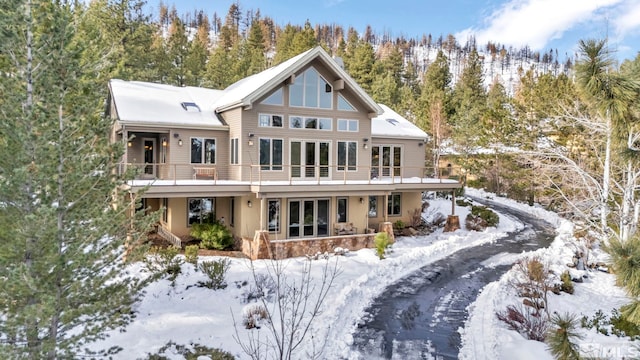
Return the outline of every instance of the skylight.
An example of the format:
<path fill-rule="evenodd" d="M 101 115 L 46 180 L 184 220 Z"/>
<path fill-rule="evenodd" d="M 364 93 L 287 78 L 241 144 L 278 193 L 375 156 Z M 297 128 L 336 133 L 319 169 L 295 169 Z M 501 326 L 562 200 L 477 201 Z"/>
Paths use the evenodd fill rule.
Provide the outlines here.
<path fill-rule="evenodd" d="M 398 120 L 390 118 L 388 119 L 386 119 L 386 121 L 395 126 L 397 126 L 398 122 L 399 124 Z"/>
<path fill-rule="evenodd" d="M 181 105 L 184 110 L 188 112 L 201 112 L 200 108 L 196 103 L 192 102 L 181 102 Z"/>

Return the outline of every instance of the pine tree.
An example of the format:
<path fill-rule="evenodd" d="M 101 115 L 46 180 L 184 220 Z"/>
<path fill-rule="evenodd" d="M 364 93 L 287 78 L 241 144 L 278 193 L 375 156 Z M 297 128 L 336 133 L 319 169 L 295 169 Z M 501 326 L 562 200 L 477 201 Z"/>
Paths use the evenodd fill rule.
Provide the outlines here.
<path fill-rule="evenodd" d="M 452 128 L 452 137 L 454 145 L 461 154 L 460 162 L 463 167 L 468 170 L 474 171 L 474 158 L 470 156 L 481 142 L 482 130 L 482 115 L 485 111 L 486 107 L 486 94 L 483 83 L 484 78 L 483 73 L 482 61 L 479 56 L 475 47 L 467 57 L 465 66 L 461 76 L 454 89 L 453 100 L 455 108 L 455 112 L 450 119 L 450 123 Z"/>
<path fill-rule="evenodd" d="M 0 147 L 12 155 L 0 158 L 0 241 L 4 244 L 0 249 L 0 332 L 4 340 L 0 343 L 0 358 L 76 358 L 88 355 L 85 349 L 91 343 L 104 337 L 106 331 L 126 325 L 134 316 L 132 307 L 139 295 L 140 283 L 126 273 L 123 257 L 126 238 L 136 241 L 146 233 L 145 228 L 137 228 L 137 218 L 126 219 L 129 206 L 121 189 L 125 179 L 115 171 L 123 150 L 120 144 L 111 145 L 108 136 L 111 120 L 100 116 L 103 100 L 99 89 L 105 85 L 95 81 L 96 64 L 87 64 L 82 58 L 86 38 L 80 36 L 75 16 L 80 9 L 70 3 L 32 0 L 11 0 L 0 5 L 3 40 L 0 44 L 0 54 L 12 54 L 5 78 L 0 83 L 0 93 L 13 106 L 3 106 L 0 115 Z M 118 348 L 100 350 L 96 355 L 102 357 Z"/>

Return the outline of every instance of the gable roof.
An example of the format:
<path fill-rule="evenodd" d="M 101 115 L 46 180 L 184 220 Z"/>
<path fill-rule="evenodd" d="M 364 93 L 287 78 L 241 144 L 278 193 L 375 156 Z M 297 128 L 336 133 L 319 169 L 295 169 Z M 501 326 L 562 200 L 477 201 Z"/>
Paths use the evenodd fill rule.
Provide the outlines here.
<path fill-rule="evenodd" d="M 403 139 L 416 139 L 425 141 L 429 137 L 427 133 L 411 122 L 387 106 L 379 103 L 384 112 L 378 116 L 372 119 L 372 137 L 396 138 Z"/>
<path fill-rule="evenodd" d="M 271 91 L 312 61 L 318 59 L 332 72 L 340 79 L 344 80 L 345 88 L 351 90 L 354 94 L 366 107 L 369 113 L 374 113 L 381 114 L 382 110 L 379 106 L 338 64 L 322 47 L 318 46 L 302 53 L 280 64 L 256 74 L 243 79 L 231 85 L 224 90 L 224 95 L 218 98 L 213 107 L 219 112 L 239 107 L 250 106 L 257 100 Z"/>
<path fill-rule="evenodd" d="M 220 90 L 216 90 L 197 87 L 179 87 L 170 85 L 136 81 L 126 81 L 118 79 L 112 79 L 109 83 L 110 92 L 114 103 L 119 121 L 123 123 L 132 123 L 143 125 L 147 123 L 152 124 L 163 124 L 177 126 L 219 127 L 224 125 L 215 114 L 212 104 L 224 93 Z"/>

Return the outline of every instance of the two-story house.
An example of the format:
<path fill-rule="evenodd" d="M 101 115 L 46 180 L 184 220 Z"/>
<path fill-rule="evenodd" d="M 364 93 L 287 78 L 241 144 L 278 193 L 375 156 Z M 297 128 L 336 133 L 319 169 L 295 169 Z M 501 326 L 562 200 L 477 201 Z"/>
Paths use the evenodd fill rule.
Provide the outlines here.
<path fill-rule="evenodd" d="M 136 167 L 139 176 L 128 184 L 133 191 L 148 186 L 144 196 L 144 208 L 165 209 L 159 228 L 164 235 L 177 241 L 188 237 L 191 225 L 213 217 L 223 221 L 237 238 L 260 239 L 268 242 L 348 237 L 378 231 L 383 223 L 408 222 L 412 211 L 421 207 L 421 193 L 430 190 L 451 191 L 461 186 L 457 181 L 433 179 L 433 169 L 425 168 L 425 145 L 427 134 L 386 106 L 378 104 L 319 46 L 274 67 L 239 81 L 223 90 L 173 86 L 115 79 L 110 81 L 108 113 L 115 120 L 111 139 L 121 142 L 127 150 L 122 161 L 122 169 Z"/>

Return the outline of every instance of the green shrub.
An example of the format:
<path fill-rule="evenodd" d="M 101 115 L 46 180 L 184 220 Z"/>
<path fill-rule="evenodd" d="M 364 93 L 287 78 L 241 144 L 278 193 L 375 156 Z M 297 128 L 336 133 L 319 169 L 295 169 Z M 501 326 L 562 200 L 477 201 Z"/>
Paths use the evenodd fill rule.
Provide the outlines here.
<path fill-rule="evenodd" d="M 146 255 L 144 262 L 146 269 L 156 276 L 161 277 L 166 276 L 170 281 L 174 282 L 177 277 L 181 272 L 181 267 L 183 262 L 181 258 L 177 257 L 180 251 L 180 248 L 175 246 L 165 248 L 161 247 L 152 247 L 147 257 Z"/>
<path fill-rule="evenodd" d="M 612 333 L 619 337 L 624 336 L 628 336 L 637 339 L 640 335 L 640 327 L 634 323 L 630 321 L 625 317 L 616 309 L 614 309 L 611 316 L 610 321 L 612 328 Z"/>
<path fill-rule="evenodd" d="M 376 254 L 380 257 L 378 258 L 383 259 L 386 257 L 384 256 L 386 250 L 390 245 L 389 235 L 385 232 L 380 232 L 375 235 L 374 242 L 374 243 L 376 250 Z"/>
<path fill-rule="evenodd" d="M 185 247 L 185 261 L 194 265 L 197 266 L 198 254 L 199 245 L 189 245 Z"/>
<path fill-rule="evenodd" d="M 560 279 L 561 279 L 562 283 L 560 287 L 560 290 L 565 292 L 569 294 L 573 294 L 574 292 L 574 285 L 571 278 L 569 271 L 564 271 L 561 275 Z"/>
<path fill-rule="evenodd" d="M 471 214 L 480 218 L 484 220 L 487 224 L 487 226 L 494 227 L 499 224 L 499 216 L 495 212 L 488 208 L 483 206 L 472 206 Z"/>
<path fill-rule="evenodd" d="M 198 285 L 201 286 L 216 290 L 217 289 L 223 289 L 227 286 L 225 277 L 231 263 L 229 259 L 226 258 L 218 260 L 210 261 L 206 261 L 199 264 L 198 268 L 208 277 L 208 280 L 204 282 L 199 282 Z"/>
<path fill-rule="evenodd" d="M 394 222 L 393 225 L 394 228 L 400 230 L 405 228 L 406 224 L 401 220 L 398 220 Z"/>
<path fill-rule="evenodd" d="M 551 321 L 554 326 L 549 331 L 546 337 L 546 342 L 554 358 L 560 360 L 577 360 L 581 358 L 579 352 L 576 340 L 581 339 L 581 335 L 577 331 L 578 322 L 576 316 L 567 313 L 563 315 L 555 314 L 551 317 Z"/>
<path fill-rule="evenodd" d="M 196 239 L 200 240 L 200 247 L 206 249 L 224 250 L 232 246 L 234 242 L 232 234 L 224 225 L 217 222 L 211 223 L 193 224 L 190 233 L 190 235 Z"/>
<path fill-rule="evenodd" d="M 456 199 L 456 205 L 462 207 L 467 207 L 472 205 L 471 202 L 470 202 L 463 198 L 459 199 Z"/>
<path fill-rule="evenodd" d="M 176 354 L 182 355 L 182 358 L 190 360 L 193 359 L 206 358 L 212 360 L 232 360 L 236 358 L 232 354 L 220 349 L 213 348 L 195 343 L 187 345 L 178 344 L 172 341 L 170 341 L 159 349 L 157 353 L 153 354 L 148 354 L 146 360 L 165 360 L 170 358 L 164 355 L 168 353 L 171 358 L 174 358 Z"/>

